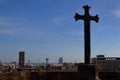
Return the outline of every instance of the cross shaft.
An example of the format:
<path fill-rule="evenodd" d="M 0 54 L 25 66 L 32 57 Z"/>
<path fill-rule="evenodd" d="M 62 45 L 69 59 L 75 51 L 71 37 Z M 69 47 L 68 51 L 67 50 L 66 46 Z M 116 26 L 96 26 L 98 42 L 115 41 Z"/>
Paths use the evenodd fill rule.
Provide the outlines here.
<path fill-rule="evenodd" d="M 87 5 L 82 7 L 84 8 L 85 11 L 85 14 L 83 15 L 79 15 L 77 12 L 74 17 L 75 19 L 75 21 L 80 20 L 84 20 L 84 47 L 85 57 L 84 55 L 85 59 L 84 57 L 85 61 L 85 64 L 90 64 L 91 51 L 90 38 L 90 21 L 93 21 L 98 22 L 99 18 L 98 15 L 94 16 L 91 16 L 89 13 L 89 9 L 91 8 Z"/>

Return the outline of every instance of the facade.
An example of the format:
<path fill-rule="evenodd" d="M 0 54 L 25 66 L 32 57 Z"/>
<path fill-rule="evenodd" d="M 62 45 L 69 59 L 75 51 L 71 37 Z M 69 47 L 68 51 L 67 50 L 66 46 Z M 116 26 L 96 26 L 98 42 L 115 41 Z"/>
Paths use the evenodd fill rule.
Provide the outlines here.
<path fill-rule="evenodd" d="M 58 64 L 63 64 L 63 57 L 60 57 L 58 60 Z"/>
<path fill-rule="evenodd" d="M 75 64 L 68 63 L 64 63 L 62 64 L 50 64 L 48 68 L 48 71 L 51 72 L 77 72 L 78 71 L 77 67 L 78 68 Z"/>
<path fill-rule="evenodd" d="M 103 71 L 120 71 L 120 57 L 106 57 L 103 55 L 97 55 L 97 57 L 92 58 L 92 64 L 95 64 L 97 66 L 98 70 Z"/>
<path fill-rule="evenodd" d="M 48 71 L 54 72 L 58 71 L 62 71 L 66 68 L 62 65 L 64 64 L 51 64 L 49 67 Z"/>
<path fill-rule="evenodd" d="M 25 61 L 25 52 L 24 51 L 20 51 L 19 54 L 19 67 L 24 67 Z"/>

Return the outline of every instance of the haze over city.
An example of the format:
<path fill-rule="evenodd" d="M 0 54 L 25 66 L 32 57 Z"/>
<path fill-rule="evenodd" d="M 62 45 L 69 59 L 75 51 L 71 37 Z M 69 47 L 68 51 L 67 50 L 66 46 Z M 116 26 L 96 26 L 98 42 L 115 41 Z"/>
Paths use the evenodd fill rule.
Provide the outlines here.
<path fill-rule="evenodd" d="M 118 0 L 111 0 L 108 2 L 105 0 L 52 0 L 0 0 L 0 53 L 0 60 L 4 62 L 18 61 L 19 50 L 20 51 L 25 51 L 26 55 L 26 60 L 31 60 L 31 62 L 44 62 L 45 58 L 49 58 L 50 63 L 51 62 L 57 62 L 57 61 L 59 57 L 63 57 L 64 61 L 67 62 L 83 62 L 84 56 L 84 25 L 83 21 L 75 21 L 74 18 L 75 13 L 77 12 L 82 15 L 84 14 L 84 11 L 82 6 L 87 4 L 88 5 L 92 7 L 90 10 L 90 14 L 94 16 L 94 15 L 98 14 L 100 18 L 99 23 L 91 22 L 91 57 L 95 57 L 98 54 L 104 54 L 107 56 L 120 56 L 120 35 L 120 4 L 119 6 L 120 1 Z"/>

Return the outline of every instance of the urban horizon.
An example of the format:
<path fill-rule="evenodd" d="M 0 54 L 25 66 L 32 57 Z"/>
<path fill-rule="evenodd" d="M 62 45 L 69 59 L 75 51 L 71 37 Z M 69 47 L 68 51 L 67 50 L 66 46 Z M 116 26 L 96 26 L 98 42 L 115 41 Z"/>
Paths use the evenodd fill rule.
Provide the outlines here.
<path fill-rule="evenodd" d="M 90 13 L 90 15 L 94 15 L 98 14 L 100 18 L 99 23 L 96 24 L 95 22 L 91 21 L 91 58 L 97 56 L 95 55 L 102 54 L 111 57 L 118 57 L 120 53 L 120 48 L 119 50 L 120 45 L 119 40 L 120 42 L 120 36 L 119 38 L 120 30 L 119 24 L 120 15 L 120 11 L 119 0 L 113 1 L 115 0 L 111 0 L 107 6 L 106 4 L 107 2 L 103 0 L 97 1 L 90 1 L 86 0 L 82 1 L 76 0 L 78 1 L 71 1 L 67 0 L 67 1 L 62 0 L 60 1 L 56 1 L 52 0 L 52 1 L 47 0 L 43 1 L 35 0 L 36 1 L 31 0 L 27 1 L 16 1 L 0 0 L 0 35 L 1 39 L 0 44 L 0 60 L 3 62 L 14 61 L 18 61 L 19 51 L 25 51 L 26 55 L 26 63 L 29 59 L 32 62 L 37 62 L 38 64 L 39 60 L 41 63 L 45 61 L 45 58 L 49 58 L 49 62 L 57 62 L 57 61 L 59 57 L 63 57 L 65 62 L 84 62 L 84 25 L 83 21 L 81 21 L 75 22 L 74 18 L 74 14 L 77 12 L 81 14 L 82 15 L 84 14 L 84 10 L 82 6 L 87 5 L 91 6 Z"/>

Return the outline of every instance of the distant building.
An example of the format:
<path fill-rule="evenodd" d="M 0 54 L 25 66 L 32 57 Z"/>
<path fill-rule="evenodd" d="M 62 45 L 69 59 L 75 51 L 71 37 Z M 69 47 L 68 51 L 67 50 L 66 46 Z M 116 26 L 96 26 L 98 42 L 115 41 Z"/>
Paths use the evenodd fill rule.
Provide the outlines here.
<path fill-rule="evenodd" d="M 19 54 L 19 67 L 24 67 L 25 65 L 24 66 L 25 62 L 25 52 L 24 51 L 20 51 Z"/>
<path fill-rule="evenodd" d="M 3 63 L 0 61 L 0 71 L 1 73 L 4 69 Z"/>
<path fill-rule="evenodd" d="M 50 64 L 48 67 L 48 71 L 51 72 L 76 72 L 77 70 L 77 66 L 74 64 L 68 63 L 65 63 L 61 64 Z"/>
<path fill-rule="evenodd" d="M 65 67 L 63 67 L 63 64 L 50 64 L 49 68 L 48 66 L 48 71 L 54 71 L 52 72 L 57 71 L 61 71 L 65 69 Z"/>
<path fill-rule="evenodd" d="M 16 70 L 17 63 L 14 61 L 12 61 L 11 66 L 12 70 Z"/>
<path fill-rule="evenodd" d="M 92 58 L 92 64 L 95 64 L 97 66 L 98 70 L 103 71 L 120 71 L 120 57 L 106 57 L 103 55 L 97 55 L 97 57 Z"/>
<path fill-rule="evenodd" d="M 63 57 L 60 57 L 58 60 L 58 64 L 63 64 Z"/>

